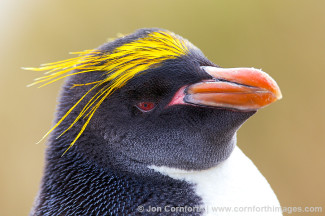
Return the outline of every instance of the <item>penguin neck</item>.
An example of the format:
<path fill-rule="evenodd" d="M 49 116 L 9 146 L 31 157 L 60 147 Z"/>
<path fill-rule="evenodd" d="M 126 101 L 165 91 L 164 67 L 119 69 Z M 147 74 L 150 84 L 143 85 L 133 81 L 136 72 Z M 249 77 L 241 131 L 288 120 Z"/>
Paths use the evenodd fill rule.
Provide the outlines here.
<path fill-rule="evenodd" d="M 63 131 L 59 127 L 52 136 L 49 142 L 49 146 L 47 152 L 47 158 L 48 164 L 56 165 L 74 163 L 77 161 L 84 167 L 92 166 L 110 175 L 119 175 L 144 178 L 162 181 L 169 181 L 170 178 L 156 171 L 149 166 L 158 165 L 153 163 L 151 164 L 144 163 L 135 159 L 131 158 L 127 155 L 119 148 L 114 146 L 118 146 L 120 145 L 109 144 L 88 131 L 85 131 L 76 144 L 69 149 L 64 155 L 62 155 L 69 146 L 74 137 L 70 135 L 79 132 L 72 128 L 69 134 L 65 134 L 58 139 L 54 139 Z M 236 145 L 237 140 L 236 135 L 236 131 L 227 138 L 222 145 L 227 146 L 227 154 L 222 154 L 223 156 L 215 159 L 214 166 L 215 166 L 227 160 Z M 170 167 L 175 168 L 187 170 L 187 171 L 195 170 L 199 171 L 203 169 L 212 168 L 203 164 L 199 164 L 196 166 L 191 165 L 180 168 L 178 167 Z M 63 171 L 69 172 L 69 169 L 67 169 L 63 166 L 63 170 L 54 169 L 54 171 L 62 172 Z M 197 162 L 195 158 L 192 158 L 192 163 Z"/>

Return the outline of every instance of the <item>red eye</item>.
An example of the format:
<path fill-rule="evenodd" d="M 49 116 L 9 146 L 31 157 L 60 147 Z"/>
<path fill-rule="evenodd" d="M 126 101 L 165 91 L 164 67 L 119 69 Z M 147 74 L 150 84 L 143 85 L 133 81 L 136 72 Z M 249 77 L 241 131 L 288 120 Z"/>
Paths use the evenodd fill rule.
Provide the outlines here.
<path fill-rule="evenodd" d="M 144 112 L 146 112 L 150 111 L 155 108 L 155 103 L 151 102 L 140 102 L 137 104 L 137 108 Z"/>

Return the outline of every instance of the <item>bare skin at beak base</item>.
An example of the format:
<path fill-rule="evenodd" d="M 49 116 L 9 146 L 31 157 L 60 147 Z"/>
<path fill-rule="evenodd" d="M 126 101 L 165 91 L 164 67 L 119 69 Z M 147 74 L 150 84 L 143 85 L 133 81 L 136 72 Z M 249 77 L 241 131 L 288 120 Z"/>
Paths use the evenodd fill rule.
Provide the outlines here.
<path fill-rule="evenodd" d="M 264 107 L 282 98 L 282 94 L 278 85 L 269 75 L 262 71 L 254 68 L 228 68 L 206 67 L 201 68 L 210 75 L 213 79 L 199 82 L 180 89 L 178 93 L 176 93 L 175 98 L 170 105 L 177 104 L 188 104 L 213 107 L 228 108 L 243 111 L 253 111 Z"/>

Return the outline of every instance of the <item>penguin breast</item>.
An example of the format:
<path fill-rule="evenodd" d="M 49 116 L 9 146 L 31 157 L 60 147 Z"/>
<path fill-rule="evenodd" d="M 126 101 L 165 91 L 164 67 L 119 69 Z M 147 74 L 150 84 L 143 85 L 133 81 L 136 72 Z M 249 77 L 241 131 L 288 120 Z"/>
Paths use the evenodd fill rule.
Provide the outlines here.
<path fill-rule="evenodd" d="M 205 215 L 230 215 L 228 216 L 245 214 L 254 215 L 267 215 L 278 216 L 282 215 L 280 204 L 276 196 L 268 182 L 249 158 L 236 146 L 234 150 L 228 159 L 214 167 L 205 170 L 195 171 L 190 171 L 161 166 L 150 166 L 150 168 L 162 174 L 178 180 L 183 180 L 193 185 L 196 193 L 202 200 Z"/>

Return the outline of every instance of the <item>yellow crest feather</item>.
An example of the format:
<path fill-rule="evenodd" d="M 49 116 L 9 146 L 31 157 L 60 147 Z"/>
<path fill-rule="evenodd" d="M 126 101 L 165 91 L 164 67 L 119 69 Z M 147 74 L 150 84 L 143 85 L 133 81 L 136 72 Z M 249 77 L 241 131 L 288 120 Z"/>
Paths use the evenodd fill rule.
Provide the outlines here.
<path fill-rule="evenodd" d="M 66 77 L 84 73 L 99 71 L 103 71 L 103 79 L 95 82 L 79 84 L 74 84 L 73 88 L 88 85 L 93 85 L 66 113 L 44 136 L 42 140 L 64 121 L 64 120 L 87 95 L 95 89 L 100 87 L 100 89 L 87 103 L 73 122 L 59 137 L 70 129 L 82 117 L 86 119 L 80 131 L 68 148 L 63 154 L 71 148 L 82 134 L 96 111 L 105 99 L 109 96 L 116 90 L 124 86 L 129 80 L 138 75 L 142 74 L 142 72 L 168 59 L 173 59 L 187 54 L 191 45 L 188 41 L 180 38 L 168 31 L 159 31 L 150 33 L 144 37 L 118 47 L 111 52 L 107 52 L 99 50 L 88 50 L 81 52 L 75 52 L 71 54 L 79 54 L 79 56 L 65 60 L 41 65 L 39 68 L 23 68 L 27 70 L 40 71 L 46 71 L 44 76 L 37 79 L 30 85 L 42 84 L 38 87 L 42 87 Z"/>

